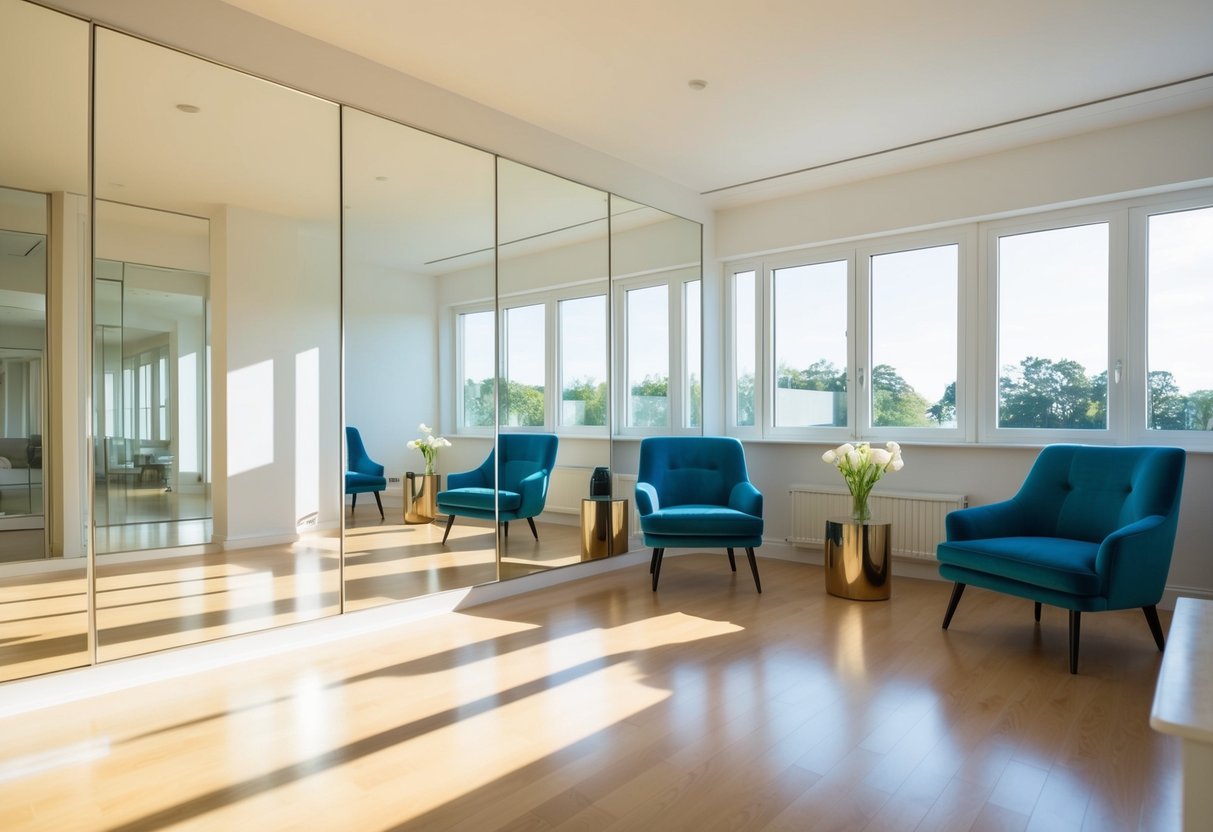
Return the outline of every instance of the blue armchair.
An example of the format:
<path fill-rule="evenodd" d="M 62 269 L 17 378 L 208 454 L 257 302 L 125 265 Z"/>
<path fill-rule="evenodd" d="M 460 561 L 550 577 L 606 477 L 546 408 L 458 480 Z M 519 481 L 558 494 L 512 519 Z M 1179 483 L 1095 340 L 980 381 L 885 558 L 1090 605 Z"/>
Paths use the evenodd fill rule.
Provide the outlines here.
<path fill-rule="evenodd" d="M 352 496 L 351 515 L 356 505 L 357 493 L 373 492 L 382 520 L 384 515 L 380 494 L 386 487 L 387 481 L 384 475 L 384 467 L 369 458 L 359 432 L 355 427 L 346 426 L 347 452 L 347 469 L 345 473 L 345 494 Z"/>
<path fill-rule="evenodd" d="M 644 544 L 654 548 L 650 566 L 653 592 L 657 589 L 662 559 L 667 547 L 726 548 L 732 570 L 737 571 L 733 548 L 745 548 L 757 591 L 762 592 L 754 551 L 763 541 L 763 496 L 749 481 L 742 445 L 737 439 L 724 437 L 654 437 L 641 440 L 638 479 L 635 492 Z"/>
<path fill-rule="evenodd" d="M 444 545 L 457 515 L 486 519 L 498 518 L 508 536 L 508 521 L 516 519 L 526 519 L 536 540 L 538 536 L 533 518 L 544 510 L 551 473 L 557 456 L 558 437 L 551 434 L 511 433 L 499 435 L 496 447 L 479 467 L 471 471 L 451 474 L 447 478 L 447 489 L 438 493 L 436 500 L 439 511 L 448 514 L 448 520 L 442 541 Z M 496 470 L 497 488 L 493 488 Z M 499 455 L 500 465 L 495 464 Z"/>
<path fill-rule="evenodd" d="M 966 585 L 971 584 L 1035 601 L 1036 622 L 1040 621 L 1041 603 L 1069 609 L 1070 673 L 1077 673 L 1081 613 L 1141 607 L 1160 652 L 1165 644 L 1156 609 L 1166 582 L 1175 537 L 1185 465 L 1185 452 L 1178 448 L 1053 445 L 1043 449 L 1018 493 L 1008 501 L 951 512 L 946 519 L 947 541 L 937 547 L 940 575 L 955 582 L 942 627 L 947 630 Z"/>

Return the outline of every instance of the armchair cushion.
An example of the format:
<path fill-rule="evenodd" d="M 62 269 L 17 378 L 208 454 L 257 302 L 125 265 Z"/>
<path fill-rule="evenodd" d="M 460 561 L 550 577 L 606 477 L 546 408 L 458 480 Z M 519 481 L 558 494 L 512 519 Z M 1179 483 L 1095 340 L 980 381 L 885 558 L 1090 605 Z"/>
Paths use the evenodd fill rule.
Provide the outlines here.
<path fill-rule="evenodd" d="M 472 471 L 453 473 L 447 477 L 447 489 L 437 494 L 437 509 L 450 515 L 478 517 L 484 519 L 496 518 L 503 521 L 536 517 L 544 510 L 548 486 L 558 447 L 558 438 L 552 434 L 506 433 L 498 436 L 497 445 L 480 466 Z M 494 478 L 499 486 L 494 488 Z"/>
<path fill-rule="evenodd" d="M 1101 580 L 1094 567 L 1099 546 L 1085 541 L 1059 538 L 1006 537 L 940 544 L 939 561 L 1012 580 L 1077 595 L 1097 595 L 1101 588 Z"/>
<path fill-rule="evenodd" d="M 714 536 L 747 537 L 761 536 L 763 528 L 762 518 L 721 506 L 691 504 L 661 509 L 646 516 L 642 522 L 646 535 L 660 535 L 706 537 Z"/>

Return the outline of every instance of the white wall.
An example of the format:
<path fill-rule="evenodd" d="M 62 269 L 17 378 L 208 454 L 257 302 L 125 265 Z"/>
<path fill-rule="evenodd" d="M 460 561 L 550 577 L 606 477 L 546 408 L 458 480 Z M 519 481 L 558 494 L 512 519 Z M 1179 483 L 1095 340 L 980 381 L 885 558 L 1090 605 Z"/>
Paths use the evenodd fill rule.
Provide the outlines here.
<path fill-rule="evenodd" d="M 313 228 L 288 218 L 228 205 L 212 218 L 213 391 L 214 533 L 216 541 L 230 546 L 292 538 L 300 524 L 335 527 L 341 502 L 339 346 L 340 340 L 339 251 L 336 228 Z"/>
<path fill-rule="evenodd" d="M 961 161 L 720 211 L 717 216 L 717 257 L 721 259 L 1035 210 L 1148 190 L 1207 184 L 1213 171 L 1213 107 Z M 1018 489 L 1038 450 L 969 445 L 949 447 L 907 446 L 905 470 L 886 479 L 878 488 L 966 494 L 974 505 L 1007 498 Z M 1208 553 L 1208 541 L 1213 539 L 1213 515 L 1207 508 L 1213 482 L 1213 453 L 1189 453 L 1178 537 L 1168 584 L 1172 592 L 1213 597 L 1213 560 Z M 840 485 L 836 472 L 819 460 L 826 445 L 747 441 L 747 458 L 753 479 L 766 496 L 766 539 L 779 543 L 790 534 L 788 487 L 794 483 Z M 722 339 L 706 353 L 723 367 Z M 725 309 L 718 283 L 715 300 Z"/>
<path fill-rule="evenodd" d="M 403 477 L 404 471 L 424 472 L 424 460 L 420 452 L 406 448 L 407 441 L 419 437 L 418 424 L 438 425 L 436 277 L 395 272 L 378 264 L 347 261 L 345 272 L 345 382 L 346 424 L 358 428 L 370 457 L 384 466 L 387 477 Z"/>

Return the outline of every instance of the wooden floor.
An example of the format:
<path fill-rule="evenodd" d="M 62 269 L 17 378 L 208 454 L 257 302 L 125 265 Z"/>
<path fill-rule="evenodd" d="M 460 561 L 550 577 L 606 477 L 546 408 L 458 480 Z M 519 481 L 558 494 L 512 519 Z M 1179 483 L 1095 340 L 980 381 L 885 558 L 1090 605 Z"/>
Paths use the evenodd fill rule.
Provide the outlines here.
<path fill-rule="evenodd" d="M 1140 612 L 1090 614 L 1084 620 L 1080 676 L 1067 673 L 1065 613 L 1049 607 L 1035 626 L 1031 603 L 969 588 L 948 632 L 939 629 L 950 585 L 897 578 L 891 602 L 850 602 L 825 595 L 820 567 L 762 559 L 763 595 L 756 594 L 747 569 L 731 574 L 722 554 L 668 558 L 655 595 L 643 565 L 344 641 L 0 721 L 0 828 L 7 830 L 296 829 L 315 830 L 720 830 L 1177 829 L 1180 796 L 1178 743 L 1149 729 L 1148 715 L 1160 659 Z"/>

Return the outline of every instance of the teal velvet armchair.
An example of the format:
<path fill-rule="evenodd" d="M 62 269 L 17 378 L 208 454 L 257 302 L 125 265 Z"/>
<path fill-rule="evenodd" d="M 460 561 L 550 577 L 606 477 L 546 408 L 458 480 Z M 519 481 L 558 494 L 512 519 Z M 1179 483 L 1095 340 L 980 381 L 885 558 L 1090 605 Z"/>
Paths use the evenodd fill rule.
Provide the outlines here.
<path fill-rule="evenodd" d="M 653 591 L 657 589 L 662 561 L 666 547 L 726 548 L 732 570 L 736 571 L 734 548 L 745 548 L 757 591 L 762 593 L 754 549 L 762 544 L 763 520 L 763 496 L 749 481 L 742 445 L 737 439 L 723 437 L 651 437 L 641 441 L 635 497 L 645 546 L 654 548 L 650 566 Z"/>
<path fill-rule="evenodd" d="M 1038 623 L 1043 603 L 1069 610 L 1070 673 L 1077 673 L 1081 613 L 1141 607 L 1160 652 L 1165 644 L 1156 609 L 1165 588 L 1176 532 L 1185 465 L 1185 451 L 1176 448 L 1051 445 L 1042 450 L 1018 493 L 1008 501 L 951 512 L 946 519 L 947 540 L 936 548 L 940 575 L 955 582 L 942 627 L 947 629 L 967 584 L 1033 600 Z"/>
<path fill-rule="evenodd" d="M 443 538 L 445 544 L 456 516 L 499 520 L 508 535 L 508 521 L 516 519 L 526 519 L 536 540 L 538 535 L 533 518 L 544 510 L 552 470 L 555 465 L 559 438 L 553 434 L 508 433 L 498 435 L 496 447 L 479 467 L 470 471 L 450 474 L 447 478 L 447 489 L 438 493 L 436 499 L 438 510 L 449 515 Z"/>
<path fill-rule="evenodd" d="M 351 495 L 351 513 L 355 510 L 357 494 L 371 492 L 375 498 L 382 520 L 385 516 L 379 492 L 386 490 L 387 480 L 384 474 L 384 466 L 373 461 L 369 456 L 357 428 L 346 426 L 347 466 L 345 474 L 345 494 Z"/>

